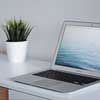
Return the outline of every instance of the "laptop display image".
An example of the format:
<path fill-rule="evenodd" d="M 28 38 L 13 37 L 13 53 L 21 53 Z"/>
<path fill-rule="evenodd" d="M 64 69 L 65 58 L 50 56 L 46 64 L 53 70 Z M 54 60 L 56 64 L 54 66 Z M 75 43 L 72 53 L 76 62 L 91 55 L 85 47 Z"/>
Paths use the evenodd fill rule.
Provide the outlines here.
<path fill-rule="evenodd" d="M 100 76 L 100 35 L 100 24 L 96 23 L 83 22 L 69 21 L 65 21 L 62 26 L 61 33 L 59 37 L 58 45 L 57 46 L 54 54 L 54 58 L 50 69 L 36 73 L 31 73 L 24 75 L 19 76 L 11 79 L 13 80 L 13 81 L 28 85 L 35 86 L 37 87 L 55 91 L 64 93 L 65 92 L 71 92 L 79 89 L 84 88 L 91 85 L 96 83 L 99 82 Z"/>
<path fill-rule="evenodd" d="M 68 66 L 74 68 L 83 69 L 85 70 L 100 71 L 100 41 L 99 43 L 100 39 L 100 28 L 91 27 L 75 26 L 67 26 L 65 30 L 65 32 L 62 39 L 57 55 L 56 59 L 55 64 L 64 66 Z"/>

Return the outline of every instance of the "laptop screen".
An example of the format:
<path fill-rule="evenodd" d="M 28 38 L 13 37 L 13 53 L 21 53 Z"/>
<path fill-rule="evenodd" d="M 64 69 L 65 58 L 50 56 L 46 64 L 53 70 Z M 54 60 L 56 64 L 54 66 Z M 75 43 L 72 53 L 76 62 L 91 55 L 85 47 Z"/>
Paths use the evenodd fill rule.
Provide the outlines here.
<path fill-rule="evenodd" d="M 60 46 L 59 46 L 55 62 L 56 66 L 57 65 L 65 66 L 73 68 L 82 69 L 92 71 L 100 71 L 100 28 L 91 27 L 77 26 L 68 25 L 67 27 L 67 24 L 64 32 L 63 37 L 61 41 Z"/>

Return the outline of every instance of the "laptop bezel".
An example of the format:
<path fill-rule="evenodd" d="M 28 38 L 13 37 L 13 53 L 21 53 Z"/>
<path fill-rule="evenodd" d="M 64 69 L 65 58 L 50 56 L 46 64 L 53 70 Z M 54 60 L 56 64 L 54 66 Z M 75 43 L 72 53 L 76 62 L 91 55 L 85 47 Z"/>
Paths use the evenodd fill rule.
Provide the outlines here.
<path fill-rule="evenodd" d="M 58 50 L 63 37 L 65 30 L 65 29 L 67 25 L 78 26 L 89 27 L 100 28 L 100 23 L 89 22 L 75 21 L 64 21 L 62 25 L 60 33 L 57 44 L 54 54 L 52 63 L 51 64 L 51 69 L 55 70 L 59 70 L 60 71 L 73 73 L 81 75 L 89 76 L 97 78 L 100 78 L 100 72 L 94 71 L 90 71 L 74 68 L 73 68 L 66 66 L 56 65 L 55 63 L 57 55 Z"/>

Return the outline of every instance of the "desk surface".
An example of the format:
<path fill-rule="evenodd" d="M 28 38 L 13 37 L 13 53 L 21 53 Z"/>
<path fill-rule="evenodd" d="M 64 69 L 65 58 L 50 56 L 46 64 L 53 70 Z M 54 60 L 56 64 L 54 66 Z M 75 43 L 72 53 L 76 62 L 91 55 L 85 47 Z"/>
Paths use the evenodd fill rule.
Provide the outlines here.
<path fill-rule="evenodd" d="M 95 84 L 91 86 L 81 89 L 80 90 L 68 93 L 61 93 L 48 90 L 32 86 L 25 85 L 20 83 L 13 82 L 11 79 L 12 78 L 20 75 L 37 72 L 48 69 L 50 65 L 50 63 L 48 62 L 38 61 L 31 59 L 29 59 L 24 63 L 17 64 L 11 63 L 8 61 L 6 56 L 4 55 L 0 55 L 0 86 L 15 90 L 16 91 L 22 92 L 30 95 L 34 95 L 50 99 L 55 100 L 72 100 L 72 96 L 73 98 L 75 95 L 75 98 L 77 94 L 77 96 L 79 95 L 87 93 L 85 94 L 87 94 L 91 92 L 92 91 L 99 91 L 100 94 L 100 83 Z"/>

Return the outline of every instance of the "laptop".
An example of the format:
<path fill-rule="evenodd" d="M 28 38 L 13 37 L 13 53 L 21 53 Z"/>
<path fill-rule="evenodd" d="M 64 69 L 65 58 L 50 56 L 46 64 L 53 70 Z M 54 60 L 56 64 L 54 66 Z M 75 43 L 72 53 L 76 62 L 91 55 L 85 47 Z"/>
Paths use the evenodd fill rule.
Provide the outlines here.
<path fill-rule="evenodd" d="M 28 85 L 50 90 L 63 93 L 72 92 L 89 86 L 95 84 L 99 82 L 100 78 L 100 24 L 98 23 L 85 22 L 75 21 L 64 21 L 62 26 L 60 35 L 58 41 L 56 49 L 54 55 L 52 63 L 50 69 L 35 73 L 30 73 L 25 75 L 17 76 L 19 77 L 14 77 L 12 80 L 16 82 Z"/>

